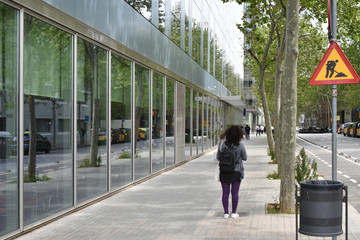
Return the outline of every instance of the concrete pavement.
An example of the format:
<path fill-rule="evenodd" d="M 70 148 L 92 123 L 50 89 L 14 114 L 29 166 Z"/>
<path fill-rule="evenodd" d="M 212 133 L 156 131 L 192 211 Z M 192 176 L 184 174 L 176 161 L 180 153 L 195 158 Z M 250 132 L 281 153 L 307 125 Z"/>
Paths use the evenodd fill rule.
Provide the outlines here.
<path fill-rule="evenodd" d="M 248 154 L 248 161 L 244 163 L 245 171 L 245 179 L 241 182 L 238 212 L 240 217 L 236 219 L 223 219 L 223 211 L 221 201 L 221 187 L 219 182 L 214 181 L 214 173 L 217 163 L 215 159 L 215 148 L 204 155 L 187 163 L 119 193 L 115 195 L 69 215 L 20 237 L 18 239 L 22 240 L 35 239 L 39 240 L 44 239 L 75 239 L 141 240 L 192 240 L 255 239 L 296 239 L 295 214 L 266 214 L 266 203 L 279 202 L 280 180 L 267 180 L 266 175 L 276 169 L 276 165 L 267 164 L 271 160 L 267 155 L 267 145 L 266 136 L 256 137 L 252 135 L 250 141 L 244 141 Z M 360 215 L 350 204 L 349 219 L 349 239 L 360 239 Z M 313 237 L 299 234 L 299 239 L 332 239 L 328 238 Z M 344 233 L 336 239 L 345 239 Z"/>

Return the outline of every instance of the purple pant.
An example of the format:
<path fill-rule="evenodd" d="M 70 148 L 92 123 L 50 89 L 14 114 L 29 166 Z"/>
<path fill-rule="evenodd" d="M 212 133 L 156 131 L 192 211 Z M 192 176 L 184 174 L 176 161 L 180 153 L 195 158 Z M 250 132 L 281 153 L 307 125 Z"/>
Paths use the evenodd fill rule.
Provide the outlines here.
<path fill-rule="evenodd" d="M 236 213 L 238 203 L 239 199 L 239 190 L 241 182 L 235 182 L 233 183 L 221 183 L 223 192 L 222 193 L 222 202 L 225 214 L 228 214 L 228 201 L 230 192 L 231 192 L 232 200 L 232 213 Z"/>

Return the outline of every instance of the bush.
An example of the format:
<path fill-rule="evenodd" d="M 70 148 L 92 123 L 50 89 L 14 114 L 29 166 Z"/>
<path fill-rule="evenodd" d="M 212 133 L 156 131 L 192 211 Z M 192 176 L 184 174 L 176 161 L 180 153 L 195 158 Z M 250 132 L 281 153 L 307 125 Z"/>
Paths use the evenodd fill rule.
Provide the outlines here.
<path fill-rule="evenodd" d="M 123 151 L 122 154 L 116 159 L 124 159 L 131 158 L 131 152 L 129 151 Z M 140 158 L 142 156 L 136 153 L 134 157 L 136 158 Z"/>
<path fill-rule="evenodd" d="M 273 172 L 268 174 L 267 177 L 269 179 L 280 179 L 280 176 L 278 172 L 277 171 L 273 171 Z"/>
<path fill-rule="evenodd" d="M 304 148 L 302 148 L 299 154 L 296 158 L 296 170 L 295 177 L 297 182 L 299 183 L 304 180 L 318 179 L 317 164 L 315 161 L 307 157 L 306 153 Z"/>
<path fill-rule="evenodd" d="M 81 161 L 79 167 L 80 168 L 92 167 L 90 163 L 90 157 L 89 155 L 87 156 L 82 160 Z M 95 167 L 100 167 L 102 164 L 102 159 L 100 155 L 97 158 L 97 162 Z"/>
<path fill-rule="evenodd" d="M 277 163 L 277 161 L 275 159 L 275 152 L 274 151 L 270 151 L 270 149 L 268 149 L 268 156 L 272 157 L 271 158 L 271 160 L 273 163 Z"/>

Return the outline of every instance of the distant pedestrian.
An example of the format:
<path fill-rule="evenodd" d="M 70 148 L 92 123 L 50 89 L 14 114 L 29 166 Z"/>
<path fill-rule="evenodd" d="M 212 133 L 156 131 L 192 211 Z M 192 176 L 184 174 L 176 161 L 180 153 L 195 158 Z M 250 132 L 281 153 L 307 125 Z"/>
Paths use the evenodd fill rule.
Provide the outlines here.
<path fill-rule="evenodd" d="M 256 136 L 258 136 L 259 135 L 260 137 L 260 129 L 259 125 L 256 125 Z"/>
<path fill-rule="evenodd" d="M 261 124 L 260 129 L 261 134 L 264 134 L 264 126 L 262 125 Z"/>
<path fill-rule="evenodd" d="M 224 212 L 224 218 L 229 218 L 228 204 L 230 192 L 232 197 L 232 212 L 230 216 L 232 218 L 238 218 L 237 208 L 239 199 L 239 190 L 241 182 L 244 176 L 244 172 L 243 161 L 247 160 L 247 155 L 246 150 L 244 146 L 241 142 L 244 136 L 244 131 L 237 125 L 232 125 L 221 135 L 221 139 L 225 140 L 219 144 L 217 155 L 217 159 L 221 158 L 220 157 L 220 152 L 224 151 L 225 147 L 231 147 L 236 151 L 237 163 L 235 168 L 233 172 L 224 172 L 220 171 L 220 180 L 222 187 L 222 201 Z"/>
<path fill-rule="evenodd" d="M 249 140 L 250 138 L 250 130 L 251 130 L 249 125 L 247 123 L 245 127 L 246 139 Z"/>

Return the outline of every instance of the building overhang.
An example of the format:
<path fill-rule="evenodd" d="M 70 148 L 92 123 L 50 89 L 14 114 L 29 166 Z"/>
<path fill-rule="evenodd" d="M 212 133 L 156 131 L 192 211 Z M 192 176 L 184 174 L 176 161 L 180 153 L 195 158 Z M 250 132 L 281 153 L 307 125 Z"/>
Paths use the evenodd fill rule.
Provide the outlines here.
<path fill-rule="evenodd" d="M 247 105 L 241 100 L 241 96 L 222 96 L 224 97 L 220 97 L 220 101 L 221 100 L 229 104 L 230 105 L 235 106 L 241 108 L 245 107 Z"/>

